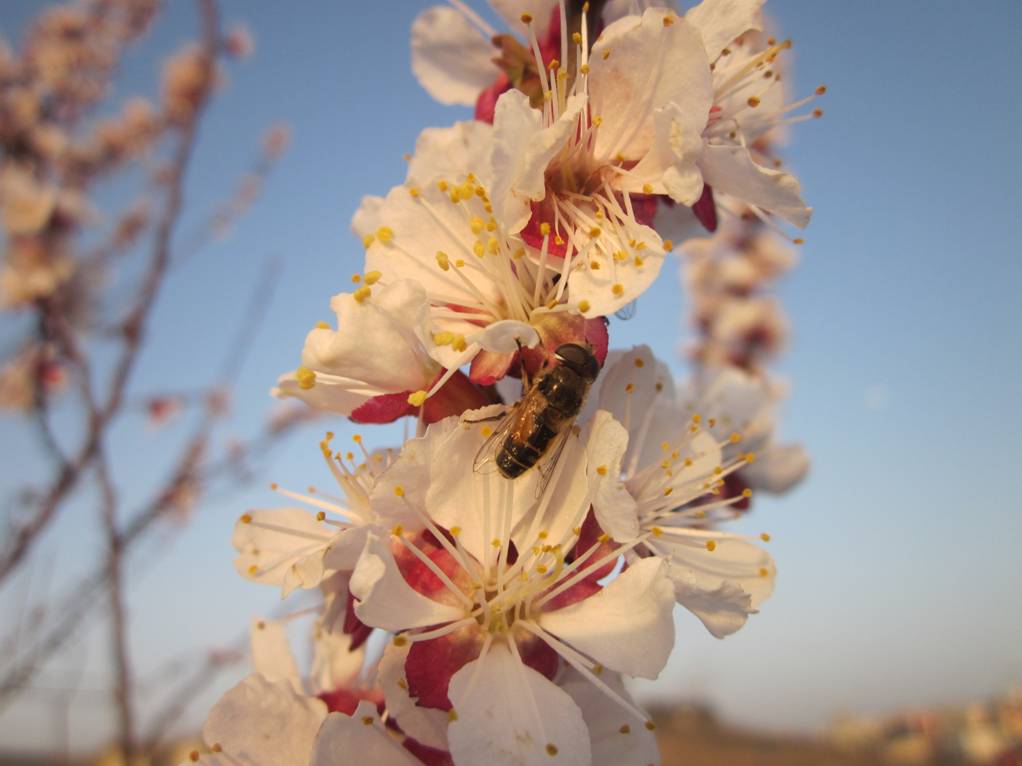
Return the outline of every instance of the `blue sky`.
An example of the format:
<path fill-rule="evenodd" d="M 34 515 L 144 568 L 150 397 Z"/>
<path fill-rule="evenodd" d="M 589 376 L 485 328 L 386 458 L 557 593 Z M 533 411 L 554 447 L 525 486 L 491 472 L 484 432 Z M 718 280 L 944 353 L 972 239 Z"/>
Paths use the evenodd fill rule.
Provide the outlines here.
<path fill-rule="evenodd" d="M 1022 513 L 1012 485 L 1022 453 L 1022 409 L 1019 398 L 1022 263 L 1017 230 L 1022 164 L 1018 147 L 1021 4 L 1010 2 L 807 3 L 773 0 L 768 5 L 782 34 L 794 38 L 794 88 L 805 93 L 826 82 L 825 119 L 796 127 L 787 157 L 815 211 L 800 265 L 780 291 L 794 326 L 793 345 L 779 369 L 793 383 L 783 433 L 806 444 L 815 461 L 807 483 L 781 501 L 762 500 L 744 526 L 771 531 L 779 575 L 776 594 L 742 632 L 724 641 L 712 640 L 691 617 L 678 615 L 678 648 L 661 682 L 641 690 L 647 697 L 705 699 L 736 721 L 775 729 L 816 730 L 837 714 L 971 700 L 1022 682 L 1022 615 L 1017 607 Z M 256 430 L 272 404 L 265 394 L 278 373 L 295 365 L 306 330 L 327 316 L 329 295 L 345 289 L 361 266 L 361 248 L 347 228 L 361 195 L 384 192 L 403 178 L 404 160 L 420 128 L 466 118 L 467 111 L 434 105 L 410 74 L 407 41 L 410 21 L 425 2 L 260 4 L 224 1 L 225 18 L 247 22 L 256 40 L 255 57 L 234 67 L 205 124 L 187 195 L 191 221 L 228 193 L 269 123 L 283 118 L 293 128 L 293 144 L 261 199 L 230 237 L 180 269 L 157 307 L 157 328 L 135 384 L 138 391 L 193 389 L 214 376 L 265 260 L 281 263 L 279 284 L 240 375 L 229 431 L 243 436 Z M 230 529 L 246 506 L 275 504 L 261 480 L 240 496 L 202 503 L 190 525 L 153 543 L 131 589 L 132 650 L 142 673 L 169 658 L 231 640 L 255 613 L 275 608 L 276 593 L 237 579 L 231 567 Z M 92 500 L 84 494 L 66 507 L 59 531 L 44 538 L 31 574 L 33 594 L 53 592 L 87 567 L 99 538 Z M 684 374 L 676 349 L 685 329 L 674 263 L 640 303 L 636 318 L 611 325 L 612 346 L 646 342 Z M 186 430 L 182 425 L 154 435 L 128 422 L 115 436 L 128 508 L 157 480 Z M 130 58 L 119 88 L 152 94 L 158 61 L 193 33 L 192 4 L 175 2 L 144 48 Z M 0 491 L 46 476 L 31 431 L 11 417 L 0 419 Z M 82 668 L 82 686 L 99 690 L 107 681 L 102 621 L 95 631 L 49 667 L 37 686 L 59 689 Z M 0 714 L 0 740 L 29 747 L 53 741 L 51 712 L 41 691 Z M 327 479 L 317 455 L 318 429 L 286 443 L 264 477 L 298 488 Z M 108 721 L 102 697 L 85 692 L 72 718 L 73 742 L 86 746 L 102 736 Z M 7 0 L 0 15 L 3 36 L 16 39 L 26 19 L 45 3 Z M 0 591 L 0 614 L 13 615 L 21 585 Z M 381 430 L 366 438 L 383 445 L 400 436 L 400 429 Z M 216 695 L 195 702 L 193 724 Z M 354 432 L 345 423 L 333 423 L 340 439 Z M 116 186 L 105 191 L 112 201 L 126 192 Z"/>

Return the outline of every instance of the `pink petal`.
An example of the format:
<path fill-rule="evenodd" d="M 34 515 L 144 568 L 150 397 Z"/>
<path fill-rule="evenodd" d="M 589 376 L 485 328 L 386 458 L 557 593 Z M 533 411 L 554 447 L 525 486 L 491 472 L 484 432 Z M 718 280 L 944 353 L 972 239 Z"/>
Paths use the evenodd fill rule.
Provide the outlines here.
<path fill-rule="evenodd" d="M 353 422 L 367 424 L 379 424 L 390 423 L 405 415 L 412 415 L 416 414 L 416 408 L 409 404 L 407 400 L 411 391 L 380 395 L 372 398 L 352 411 L 350 418 Z"/>
<path fill-rule="evenodd" d="M 501 71 L 494 83 L 480 92 L 476 103 L 474 116 L 476 120 L 492 124 L 493 122 L 496 103 L 500 95 L 511 89 L 511 82 L 507 75 Z"/>
<path fill-rule="evenodd" d="M 434 395 L 427 399 L 423 406 L 424 420 L 428 425 L 453 415 L 459 415 L 467 410 L 476 409 L 490 404 L 499 403 L 492 392 L 483 390 L 473 383 L 469 378 L 459 371 L 454 374 Z M 489 385 L 484 382 L 480 385 Z"/>
<path fill-rule="evenodd" d="M 476 635 L 466 638 L 460 632 L 435 639 L 415 642 L 409 652 L 405 666 L 405 673 L 410 695 L 417 698 L 420 706 L 450 711 L 452 705 L 447 692 L 451 677 L 467 663 L 473 660 L 479 655 L 481 644 Z"/>
<path fill-rule="evenodd" d="M 414 739 L 410 738 L 406 738 L 403 743 L 404 747 L 424 764 L 427 766 L 454 766 L 453 760 L 449 752 L 426 746 Z"/>
<path fill-rule="evenodd" d="M 703 192 L 699 199 L 692 207 L 693 212 L 697 218 L 709 232 L 713 232 L 717 230 L 718 221 L 715 203 L 711 186 L 704 183 Z"/>

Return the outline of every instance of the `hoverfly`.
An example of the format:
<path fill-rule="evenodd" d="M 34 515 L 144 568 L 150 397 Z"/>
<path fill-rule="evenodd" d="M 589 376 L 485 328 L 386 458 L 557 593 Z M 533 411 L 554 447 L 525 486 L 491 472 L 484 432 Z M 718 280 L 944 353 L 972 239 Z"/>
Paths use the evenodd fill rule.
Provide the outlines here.
<path fill-rule="evenodd" d="M 581 410 L 589 389 L 599 373 L 600 365 L 590 348 L 569 342 L 558 347 L 554 355 L 559 364 L 542 370 L 527 387 L 522 397 L 504 417 L 501 423 L 478 451 L 474 463 L 474 470 L 485 472 L 491 462 L 505 478 L 512 479 L 519 477 L 538 463 L 547 453 L 555 457 L 562 447 L 575 419 Z"/>

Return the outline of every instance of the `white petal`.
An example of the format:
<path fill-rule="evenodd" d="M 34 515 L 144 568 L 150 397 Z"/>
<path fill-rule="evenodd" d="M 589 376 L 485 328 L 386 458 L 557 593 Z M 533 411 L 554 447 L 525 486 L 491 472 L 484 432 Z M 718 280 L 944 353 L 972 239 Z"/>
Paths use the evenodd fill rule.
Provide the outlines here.
<path fill-rule="evenodd" d="M 493 149 L 491 169 L 493 180 L 491 198 L 495 216 L 510 233 L 516 233 L 526 224 L 531 214 L 529 202 L 543 200 L 546 194 L 545 173 L 548 165 L 577 129 L 579 115 L 586 105 L 584 96 L 572 96 L 568 100 L 565 108 L 554 124 L 544 129 L 540 112 L 532 107 L 528 96 L 517 90 L 510 90 L 499 97 L 495 108 Z"/>
<path fill-rule="evenodd" d="M 247 677 L 223 695 L 211 711 L 203 730 L 203 737 L 208 746 L 219 745 L 224 754 L 233 757 L 232 763 L 244 763 L 250 766 L 279 766 L 283 764 L 308 764 L 316 735 L 327 713 L 326 705 L 318 699 L 297 694 L 287 681 L 269 682 L 257 673 Z"/>
<path fill-rule="evenodd" d="M 459 178 L 471 172 L 475 174 L 485 186 L 489 186 L 488 171 L 493 129 L 490 124 L 474 120 L 455 123 L 452 127 L 438 128 L 426 128 L 419 135 L 412 158 L 409 162 L 406 185 L 425 187 L 441 179 Z M 362 233 L 374 231 L 375 227 Z"/>
<path fill-rule="evenodd" d="M 643 248 L 634 253 L 639 257 L 638 263 L 632 255 L 621 262 L 604 257 L 600 268 L 591 268 L 591 258 L 578 258 L 569 276 L 569 291 L 572 302 L 588 301 L 591 307 L 583 314 L 588 318 L 613 314 L 643 294 L 656 279 L 663 264 L 665 253 L 662 240 L 654 230 L 644 225 L 624 222 L 619 234 L 614 234 L 607 230 L 603 231 L 599 240 L 603 253 L 612 253 L 621 251 L 623 244 L 631 240 L 643 243 Z"/>
<path fill-rule="evenodd" d="M 671 614 L 674 600 L 674 588 L 667 578 L 665 562 L 654 557 L 640 560 L 595 595 L 566 608 L 543 614 L 539 620 L 540 626 L 608 668 L 633 676 L 656 678 L 666 662 L 674 643 L 674 627 Z"/>
<path fill-rule="evenodd" d="M 250 628 L 250 642 L 253 668 L 269 682 L 287 681 L 298 694 L 304 690 L 296 661 L 292 653 L 284 625 L 279 622 L 257 618 L 252 620 Z"/>
<path fill-rule="evenodd" d="M 364 552 L 351 578 L 350 585 L 351 592 L 360 601 L 355 607 L 355 612 L 362 621 L 371 626 L 393 631 L 446 623 L 464 617 L 464 610 L 435 601 L 417 592 L 407 584 L 395 561 L 387 540 L 382 540 L 374 534 L 369 534 Z"/>
<path fill-rule="evenodd" d="M 488 86 L 497 78 L 499 71 L 491 61 L 497 52 L 489 41 L 456 10 L 447 6 L 433 6 L 420 13 L 413 23 L 411 40 L 412 70 L 422 86 L 439 102 L 446 104 L 474 105 L 481 90 Z"/>
<path fill-rule="evenodd" d="M 457 718 L 450 724 L 448 732 L 451 753 L 455 763 L 488 764 L 495 766 L 549 766 L 553 764 L 587 766 L 590 762 L 590 749 L 588 733 L 579 708 L 566 693 L 533 669 L 525 665 L 502 644 L 497 644 L 483 657 L 468 663 L 450 678 L 449 693 Z"/>
<path fill-rule="evenodd" d="M 332 713 L 326 717 L 315 743 L 315 749 L 310 766 L 333 766 L 353 762 L 385 766 L 419 766 L 419 761 L 401 746 L 399 741 L 388 733 L 373 703 L 363 700 L 351 717 L 338 713 Z"/>
<path fill-rule="evenodd" d="M 313 647 L 313 661 L 309 676 L 316 692 L 337 690 L 338 688 L 354 686 L 364 663 L 365 653 L 364 645 L 353 651 L 350 648 L 351 636 L 340 631 L 330 631 L 323 627 L 322 620 L 318 620 L 315 627 Z"/>
<path fill-rule="evenodd" d="M 590 59 L 591 110 L 593 115 L 602 117 L 594 150 L 597 157 L 612 160 L 618 153 L 627 159 L 638 160 L 651 148 L 654 131 L 653 111 L 672 103 L 705 125 L 712 102 L 712 85 L 709 64 L 698 31 L 666 9 L 650 8 L 641 15 L 625 17 L 608 26 L 596 41 Z M 671 13 L 674 22 L 665 25 L 664 20 Z"/>
<path fill-rule="evenodd" d="M 409 693 L 404 668 L 405 661 L 411 648 L 411 643 L 399 648 L 392 642 L 388 642 L 380 662 L 376 681 L 383 690 L 387 710 L 391 716 L 397 720 L 403 732 L 424 745 L 441 750 L 448 750 L 447 733 L 449 718 L 446 711 L 418 706 Z"/>
<path fill-rule="evenodd" d="M 670 103 L 653 111 L 653 137 L 649 150 L 628 175 L 617 184 L 618 188 L 632 192 L 645 191 L 646 184 L 652 186 L 653 193 L 664 194 L 682 205 L 693 205 L 703 193 L 703 177 L 698 165 L 704 146 L 702 135 L 707 120 L 700 114 L 687 110 L 675 103 Z"/>
<path fill-rule="evenodd" d="M 247 578 L 259 582 L 284 586 L 285 594 L 295 587 L 312 588 L 318 586 L 324 576 L 323 555 L 335 536 L 332 528 L 317 520 L 314 514 L 301 508 L 283 508 L 251 511 L 236 523 L 231 543 L 239 553 L 234 562 L 237 572 Z"/>
<path fill-rule="evenodd" d="M 599 410 L 588 426 L 589 432 L 586 440 L 587 460 L 587 474 L 593 489 L 592 506 L 601 528 L 614 539 L 620 541 L 633 540 L 639 533 L 636 503 L 621 480 L 621 462 L 627 449 L 629 434 L 607 411 Z"/>
<path fill-rule="evenodd" d="M 639 720 L 614 700 L 574 670 L 570 670 L 560 682 L 561 688 L 568 693 L 581 709 L 590 734 L 593 766 L 647 766 L 661 763 L 655 734 L 645 726 L 646 720 Z M 599 678 L 627 701 L 633 702 L 619 674 L 606 671 Z"/>
<path fill-rule="evenodd" d="M 705 181 L 715 189 L 775 214 L 799 228 L 804 228 L 809 222 L 812 210 L 803 201 L 799 184 L 793 175 L 756 165 L 746 147 L 734 145 L 707 145 L 704 150 L 700 165 Z"/>
<path fill-rule="evenodd" d="M 500 320 L 489 325 L 483 330 L 467 338 L 469 343 L 478 343 L 482 349 L 500 353 L 514 353 L 521 347 L 533 348 L 540 343 L 540 337 L 538 333 L 531 325 L 515 320 Z"/>
<path fill-rule="evenodd" d="M 489 0 L 489 3 L 502 18 L 513 33 L 520 38 L 527 39 L 528 29 L 521 19 L 523 13 L 529 13 L 533 18 L 532 26 L 538 39 L 542 39 L 549 29 L 553 10 L 558 7 L 558 0 Z"/>
<path fill-rule="evenodd" d="M 782 494 L 790 490 L 802 480 L 808 472 L 810 464 L 809 456 L 801 446 L 796 444 L 782 445 L 771 445 L 756 454 L 756 459 L 752 464 L 742 469 L 742 477 L 751 487 L 775 494 Z"/>
<path fill-rule="evenodd" d="M 687 11 L 684 19 L 697 29 L 702 37 L 707 55 L 711 60 L 716 59 L 723 49 L 733 42 L 737 37 L 747 31 L 761 28 L 760 8 L 765 0 L 703 0 L 700 4 Z"/>

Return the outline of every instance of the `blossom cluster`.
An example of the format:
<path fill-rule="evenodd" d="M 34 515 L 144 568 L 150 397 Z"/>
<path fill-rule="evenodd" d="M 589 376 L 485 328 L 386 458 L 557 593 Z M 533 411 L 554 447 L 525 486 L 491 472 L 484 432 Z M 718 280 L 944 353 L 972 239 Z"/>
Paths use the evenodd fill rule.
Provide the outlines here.
<path fill-rule="evenodd" d="M 660 3 L 491 0 L 508 29 L 498 30 L 462 1 L 421 12 L 412 27 L 413 73 L 440 102 L 475 106 L 475 119 L 421 132 L 404 182 L 382 197 L 365 197 L 351 224 L 365 249 L 365 268 L 329 303 L 337 318 L 308 332 L 298 368 L 282 376 L 273 392 L 363 424 L 413 419 L 417 434 L 398 447 L 372 449 L 359 434 L 346 450 L 328 433 L 319 448 L 338 489 L 299 493 L 274 485 L 294 505 L 245 512 L 233 532 L 238 574 L 284 591 L 318 590 L 311 670 L 300 672 L 281 621 L 256 620 L 251 642 L 255 671 L 215 705 L 203 732 L 209 753 L 192 752 L 191 761 L 209 764 L 339 764 L 356 751 L 363 762 L 403 764 L 659 763 L 653 723 L 626 690 L 629 678 L 657 678 L 675 645 L 673 610 L 680 603 L 719 638 L 739 630 L 774 590 L 775 566 L 764 534 L 754 538 L 726 531 L 757 487 L 781 493 L 797 483 L 808 466 L 801 448 L 775 443 L 777 387 L 761 369 L 763 315 L 730 338 L 728 301 L 750 301 L 755 288 L 791 264 L 768 245 L 742 243 L 742 264 L 729 264 L 713 250 L 751 219 L 778 237 L 810 220 L 797 180 L 776 163 L 769 143 L 809 102 L 786 99 L 777 63 L 789 46 L 765 33 L 760 0 L 706 0 L 683 14 Z M 626 316 L 675 248 L 694 248 L 687 267 L 696 313 L 709 323 L 691 380 L 679 383 L 648 345 L 611 350 L 611 315 Z M 693 241 L 700 228 L 716 233 L 710 244 Z"/>

